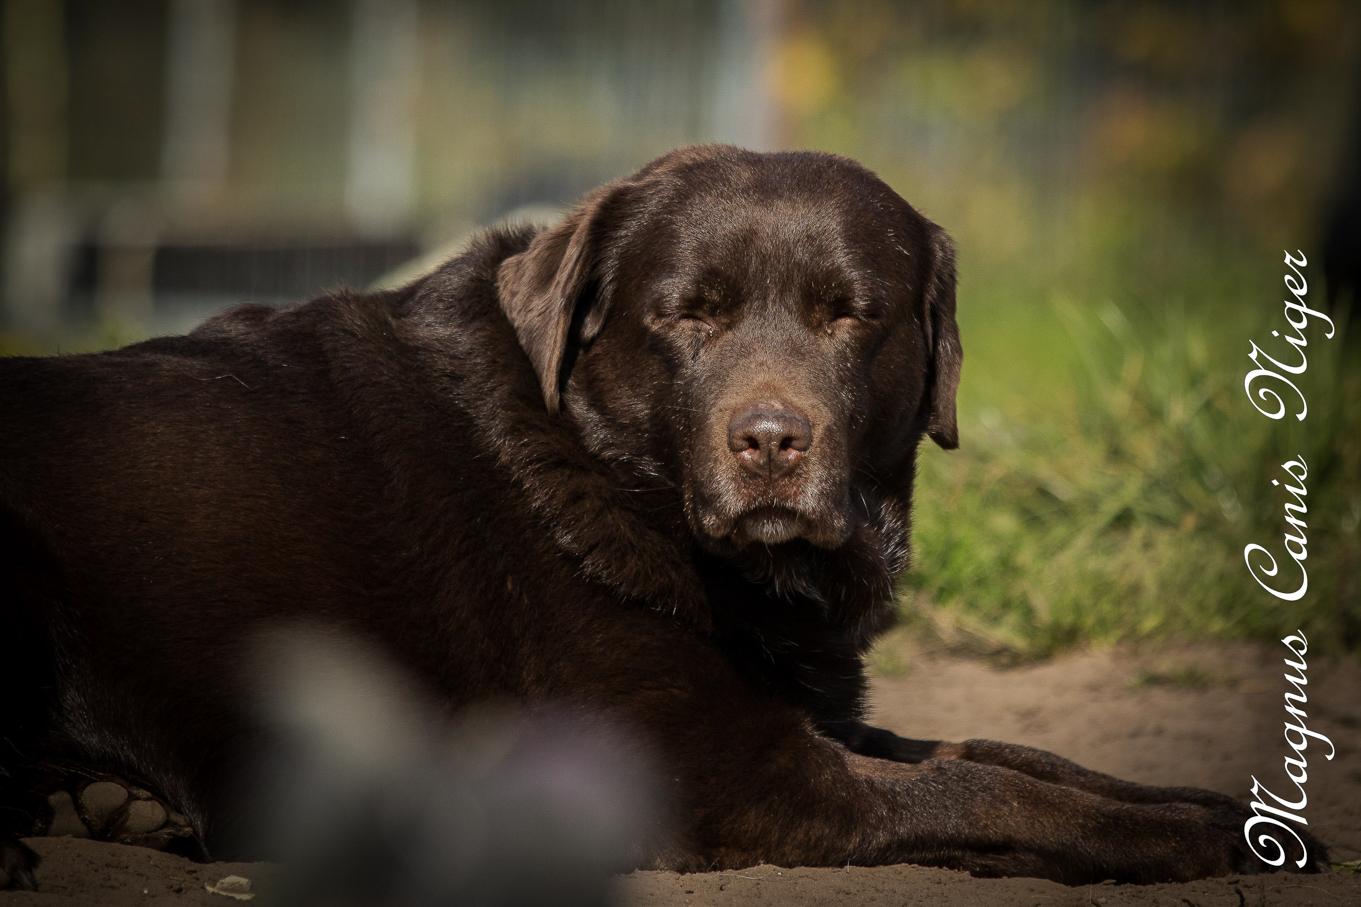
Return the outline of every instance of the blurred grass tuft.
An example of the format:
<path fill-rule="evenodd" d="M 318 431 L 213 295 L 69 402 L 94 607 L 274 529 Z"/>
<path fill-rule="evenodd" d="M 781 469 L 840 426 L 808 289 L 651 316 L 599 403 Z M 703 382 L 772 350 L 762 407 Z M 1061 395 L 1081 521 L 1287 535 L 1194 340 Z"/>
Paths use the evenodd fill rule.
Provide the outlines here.
<path fill-rule="evenodd" d="M 913 567 L 902 584 L 902 602 L 910 624 L 961 647 L 1013 661 L 1041 658 L 1079 644 L 1170 638 L 1275 639 L 1301 628 L 1317 649 L 1357 651 L 1361 640 L 1356 574 L 1361 558 L 1356 532 L 1361 513 L 1361 377 L 1355 347 L 1344 348 L 1344 323 L 1332 341 L 1310 330 L 1308 370 L 1301 383 L 1309 404 L 1307 420 L 1272 422 L 1253 410 L 1242 388 L 1250 339 L 1271 341 L 1270 330 L 1284 327 L 1277 270 L 1260 256 L 1253 261 L 1204 261 L 1173 277 L 1141 275 L 1114 263 L 1091 282 L 1117 294 L 1085 300 L 1063 292 L 999 304 L 1015 288 L 984 285 L 961 297 L 961 319 L 971 301 L 981 313 L 964 323 L 965 384 L 973 371 L 996 403 L 962 392 L 960 451 L 923 450 L 916 493 Z M 1276 554 L 1285 586 L 1295 581 L 1294 566 L 1282 549 L 1284 489 L 1271 486 L 1285 461 L 1301 454 L 1308 464 L 1308 594 L 1297 602 L 1279 601 L 1257 585 L 1244 564 L 1244 546 L 1255 541 Z M 1179 284 L 1198 296 L 1193 308 L 1167 287 Z"/>
<path fill-rule="evenodd" d="M 1131 691 L 1150 686 L 1167 686 L 1179 689 L 1206 689 L 1214 685 L 1219 678 L 1197 665 L 1177 665 L 1164 670 L 1156 669 L 1142 669 L 1128 686 Z"/>

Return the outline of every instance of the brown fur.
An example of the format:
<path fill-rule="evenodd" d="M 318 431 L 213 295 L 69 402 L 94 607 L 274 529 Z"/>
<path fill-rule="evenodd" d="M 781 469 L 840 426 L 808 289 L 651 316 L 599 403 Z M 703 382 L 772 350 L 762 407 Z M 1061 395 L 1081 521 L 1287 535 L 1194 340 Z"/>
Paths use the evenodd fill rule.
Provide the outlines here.
<path fill-rule="evenodd" d="M 0 854 L 22 884 L 36 767 L 64 758 L 146 783 L 192 820 L 206 855 L 227 857 L 238 812 L 232 786 L 258 735 L 248 715 L 247 645 L 259 628 L 296 618 L 336 624 L 381 646 L 459 706 L 490 697 L 583 704 L 631 728 L 657 752 L 679 820 L 675 835 L 639 857 L 645 865 L 681 868 L 917 862 L 991 874 L 1031 874 L 1072 883 L 1185 879 L 1258 869 L 1240 834 L 1246 807 L 1217 793 L 1130 785 L 1034 750 L 977 740 L 958 745 L 906 740 L 864 724 L 863 652 L 892 619 L 892 579 L 904 567 L 916 445 L 924 435 L 953 448 L 961 351 L 954 313 L 954 259 L 948 237 L 859 165 L 824 154 L 754 154 L 715 145 L 678 151 L 591 195 L 554 229 L 493 231 L 433 274 L 393 293 L 334 294 L 282 312 L 247 305 L 210 320 L 193 332 L 98 355 L 0 361 L 0 751 L 0 802 L 11 835 Z M 785 474 L 742 468 L 738 414 L 769 411 L 811 427 L 811 445 Z"/>

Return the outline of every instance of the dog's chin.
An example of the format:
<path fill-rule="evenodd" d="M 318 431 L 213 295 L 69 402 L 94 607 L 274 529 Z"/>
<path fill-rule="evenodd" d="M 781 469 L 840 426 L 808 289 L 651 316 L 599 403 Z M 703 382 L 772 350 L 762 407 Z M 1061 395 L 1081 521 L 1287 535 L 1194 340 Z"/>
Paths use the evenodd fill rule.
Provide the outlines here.
<path fill-rule="evenodd" d="M 714 553 L 729 552 L 756 544 L 774 546 L 800 539 L 819 547 L 833 549 L 845 544 L 852 528 L 841 520 L 831 520 L 831 526 L 791 508 L 779 506 L 759 506 L 732 516 L 705 515 L 698 521 L 703 529 L 698 534 L 701 545 Z"/>
<path fill-rule="evenodd" d="M 761 507 L 743 514 L 736 520 L 731 537 L 738 547 L 753 543 L 760 543 L 768 546 L 782 543 L 807 535 L 807 525 L 798 513 L 790 509 L 775 507 Z"/>

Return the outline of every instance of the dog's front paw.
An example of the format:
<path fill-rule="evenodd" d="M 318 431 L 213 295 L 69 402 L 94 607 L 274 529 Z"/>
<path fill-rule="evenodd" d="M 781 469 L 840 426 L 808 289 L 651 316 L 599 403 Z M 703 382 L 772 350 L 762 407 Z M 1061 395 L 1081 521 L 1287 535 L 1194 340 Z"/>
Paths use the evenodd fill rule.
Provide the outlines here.
<path fill-rule="evenodd" d="M 1216 825 L 1231 830 L 1241 847 L 1238 872 L 1245 873 L 1286 871 L 1308 873 L 1322 872 L 1328 865 L 1328 849 L 1306 827 L 1269 813 L 1258 814 L 1244 803 L 1233 800 L 1233 804 L 1213 809 Z"/>
<path fill-rule="evenodd" d="M 10 889 L 27 890 L 32 891 L 38 889 L 34 872 L 40 861 L 39 856 L 15 837 L 0 836 L 0 891 Z"/>
<path fill-rule="evenodd" d="M 1250 841 L 1244 832 L 1245 824 L 1256 816 L 1246 804 L 1228 798 L 1210 807 L 1188 802 L 1152 804 L 1123 804 L 1111 818 L 1116 828 L 1104 842 L 1089 841 L 1072 853 L 1054 857 L 1059 870 L 1046 875 L 1069 884 L 1085 884 L 1107 880 L 1123 883 L 1146 884 L 1195 881 L 1199 879 L 1279 871 L 1318 872 L 1326 865 L 1327 849 L 1304 828 L 1292 827 L 1293 834 L 1282 831 L 1285 858 L 1279 846 Z"/>
<path fill-rule="evenodd" d="M 176 843 L 191 837 L 193 832 L 187 819 L 145 790 L 120 780 L 106 779 L 84 785 L 73 795 L 64 789 L 48 796 L 49 818 L 37 831 L 48 836 L 92 837 L 100 840 L 166 850 Z"/>
<path fill-rule="evenodd" d="M 1209 806 L 1175 806 L 1179 810 L 1193 809 L 1200 814 L 1178 834 L 1185 878 L 1215 877 L 1233 874 L 1249 875 L 1267 872 L 1284 871 L 1314 873 L 1327 866 L 1327 848 L 1305 828 L 1286 821 L 1257 821 L 1257 814 L 1244 803 L 1227 798 L 1222 802 Z"/>

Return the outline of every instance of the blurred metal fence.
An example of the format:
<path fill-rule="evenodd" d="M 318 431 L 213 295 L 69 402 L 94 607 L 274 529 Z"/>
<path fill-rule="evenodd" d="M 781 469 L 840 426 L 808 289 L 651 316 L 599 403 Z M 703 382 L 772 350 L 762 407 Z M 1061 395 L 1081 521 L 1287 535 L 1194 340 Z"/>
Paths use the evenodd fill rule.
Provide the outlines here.
<path fill-rule="evenodd" d="M 1354 164 L 1361 10 L 1342 0 L 1071 2 L 754 0 L 348 0 L 4 0 L 4 272 L 2 318 L 13 329 L 46 335 L 98 318 L 143 331 L 179 329 L 229 299 L 298 299 L 340 283 L 362 285 L 409 256 L 525 204 L 564 205 L 584 190 L 677 145 L 714 139 L 758 147 L 816 147 L 857 156 L 954 230 L 976 256 L 1034 256 L 1036 243 L 1062 245 L 1086 210 L 1100 210 L 1112 226 L 1153 212 L 1183 229 L 1244 230 L 1266 236 L 1309 228 Z"/>

